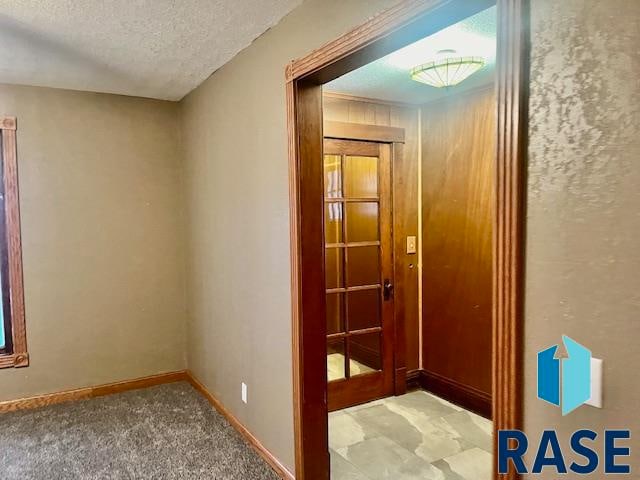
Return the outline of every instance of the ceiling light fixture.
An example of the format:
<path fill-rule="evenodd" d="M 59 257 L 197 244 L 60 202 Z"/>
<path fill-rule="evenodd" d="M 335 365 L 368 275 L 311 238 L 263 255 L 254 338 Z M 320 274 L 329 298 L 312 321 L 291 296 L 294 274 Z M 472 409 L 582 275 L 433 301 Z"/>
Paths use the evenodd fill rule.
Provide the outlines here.
<path fill-rule="evenodd" d="M 456 53 L 454 50 L 442 50 L 437 53 L 441 58 L 416 67 L 411 70 L 411 78 L 416 81 L 438 88 L 453 86 L 458 84 L 482 68 L 485 64 L 485 60 L 481 57 L 473 56 L 466 57 L 450 56 Z"/>

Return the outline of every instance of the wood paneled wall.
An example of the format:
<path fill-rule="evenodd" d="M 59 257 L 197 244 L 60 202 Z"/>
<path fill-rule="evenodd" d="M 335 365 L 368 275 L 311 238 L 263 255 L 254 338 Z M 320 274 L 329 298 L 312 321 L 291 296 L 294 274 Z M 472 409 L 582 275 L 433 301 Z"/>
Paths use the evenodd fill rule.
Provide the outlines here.
<path fill-rule="evenodd" d="M 394 260 L 396 291 L 396 301 L 395 306 L 399 315 L 405 315 L 406 365 L 408 370 L 415 370 L 419 368 L 419 355 L 420 344 L 419 333 L 418 282 L 418 256 L 406 254 L 406 236 L 418 236 L 418 200 L 419 135 L 418 108 L 376 101 L 337 96 L 329 94 L 324 96 L 323 114 L 325 121 L 337 121 L 371 125 L 401 127 L 405 129 L 405 142 L 402 154 L 393 159 L 393 206 Z"/>
<path fill-rule="evenodd" d="M 423 315 L 423 365 L 425 382 L 430 389 L 478 410 L 490 409 L 492 344 L 492 209 L 493 164 L 495 155 L 495 99 L 492 87 L 424 105 L 421 114 L 422 167 Z"/>

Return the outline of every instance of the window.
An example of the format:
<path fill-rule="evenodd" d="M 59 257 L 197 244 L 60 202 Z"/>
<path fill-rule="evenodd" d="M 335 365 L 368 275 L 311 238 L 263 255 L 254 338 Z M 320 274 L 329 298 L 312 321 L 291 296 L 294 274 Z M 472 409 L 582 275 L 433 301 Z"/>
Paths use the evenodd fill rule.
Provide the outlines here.
<path fill-rule="evenodd" d="M 16 119 L 12 117 L 0 117 L 0 265 L 0 283 L 1 287 L 0 304 L 0 368 L 27 366 L 29 361 L 26 345 L 22 269 L 17 168 L 16 139 Z"/>

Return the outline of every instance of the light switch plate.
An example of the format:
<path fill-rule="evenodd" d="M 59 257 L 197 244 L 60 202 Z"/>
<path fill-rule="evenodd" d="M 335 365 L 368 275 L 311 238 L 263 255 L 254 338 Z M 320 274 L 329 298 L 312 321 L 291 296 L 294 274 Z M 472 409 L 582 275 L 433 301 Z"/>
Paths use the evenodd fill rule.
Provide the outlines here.
<path fill-rule="evenodd" d="M 406 241 L 406 253 L 409 254 L 415 254 L 417 251 L 416 240 L 416 236 L 407 236 Z"/>
<path fill-rule="evenodd" d="M 603 408 L 603 360 L 601 359 L 591 358 L 591 397 L 585 404 L 598 408 Z"/>

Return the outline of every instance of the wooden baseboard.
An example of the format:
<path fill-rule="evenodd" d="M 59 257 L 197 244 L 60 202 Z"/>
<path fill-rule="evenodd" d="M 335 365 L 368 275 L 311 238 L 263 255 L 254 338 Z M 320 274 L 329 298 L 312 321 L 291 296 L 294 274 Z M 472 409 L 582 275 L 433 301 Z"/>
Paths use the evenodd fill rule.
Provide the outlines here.
<path fill-rule="evenodd" d="M 408 371 L 406 376 L 407 388 L 409 390 L 422 389 L 430 392 L 442 398 L 466 409 L 474 412 L 486 418 L 491 419 L 492 413 L 492 400 L 490 395 L 476 389 L 437 374 L 421 369 Z"/>
<path fill-rule="evenodd" d="M 229 421 L 229 422 L 271 467 L 280 477 L 286 480 L 295 480 L 295 476 L 242 424 L 214 395 L 210 393 L 204 385 L 197 379 L 193 375 L 190 371 L 186 372 L 187 381 L 210 402 L 213 407 Z"/>
<path fill-rule="evenodd" d="M 162 384 L 171 383 L 179 381 L 187 381 L 187 371 L 179 371 L 159 374 L 130 380 L 71 390 L 19 399 L 0 402 L 0 413 L 20 410 L 37 408 L 66 402 L 97 397 L 137 389 L 145 388 Z"/>
<path fill-rule="evenodd" d="M 418 370 L 413 370 L 407 371 L 406 376 L 406 390 L 414 390 L 422 388 L 421 381 L 421 370 L 417 369 Z"/>
<path fill-rule="evenodd" d="M 492 400 L 490 395 L 477 389 L 426 370 L 420 370 L 420 386 L 424 389 L 440 397 L 486 418 L 491 419 L 492 415 Z"/>

